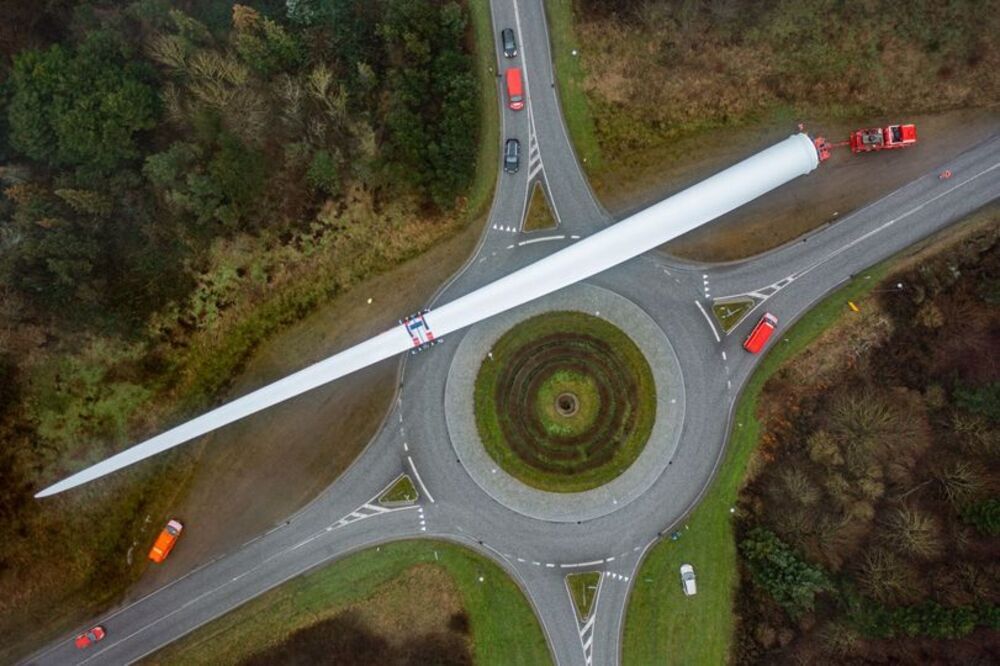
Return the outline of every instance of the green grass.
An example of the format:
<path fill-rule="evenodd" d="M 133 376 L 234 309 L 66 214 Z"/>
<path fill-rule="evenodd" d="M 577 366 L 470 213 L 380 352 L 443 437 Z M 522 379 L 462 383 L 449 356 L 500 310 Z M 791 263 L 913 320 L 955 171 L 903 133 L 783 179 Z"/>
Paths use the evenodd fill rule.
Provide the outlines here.
<path fill-rule="evenodd" d="M 597 571 L 569 574 L 565 577 L 565 581 L 580 621 L 584 622 L 590 617 L 596 600 L 602 574 Z"/>
<path fill-rule="evenodd" d="M 578 54 L 581 48 L 574 31 L 573 0 L 548 0 L 545 5 L 547 19 L 551 40 L 552 55 L 557 86 L 564 119 L 567 126 L 572 144 L 587 173 L 592 175 L 603 167 L 603 159 L 592 114 L 584 87 L 585 75 L 578 56 L 573 55 L 574 49 Z"/>
<path fill-rule="evenodd" d="M 410 504 L 414 502 L 419 498 L 419 494 L 412 481 L 408 475 L 403 474 L 379 496 L 378 500 L 379 504 L 388 505 Z"/>
<path fill-rule="evenodd" d="M 847 300 L 858 299 L 873 288 L 887 271 L 887 263 L 867 271 L 821 302 L 789 330 L 776 337 L 769 352 L 744 388 L 736 407 L 732 429 L 724 458 L 708 491 L 695 510 L 678 529 L 682 535 L 677 541 L 663 540 L 650 550 L 636 577 L 626 616 L 622 663 L 638 665 L 653 664 L 725 664 L 730 651 L 734 626 L 733 601 L 737 583 L 736 550 L 730 509 L 735 506 L 747 465 L 759 438 L 761 424 L 756 420 L 757 402 L 764 384 L 786 362 L 802 351 L 828 327 L 845 314 Z M 693 597 L 683 597 L 678 568 L 685 562 L 693 564 L 697 575 L 698 593 Z"/>
<path fill-rule="evenodd" d="M 600 399 L 596 383 L 591 377 L 572 370 L 559 370 L 543 382 L 539 387 L 536 402 L 536 409 L 542 426 L 549 435 L 568 437 L 584 433 L 590 428 L 600 411 Z M 560 396 L 567 393 L 573 394 L 577 401 L 577 411 L 571 415 L 563 415 L 558 411 L 556 403 Z"/>
<path fill-rule="evenodd" d="M 220 664 L 237 663 L 254 653 L 281 642 L 297 630 L 333 616 L 351 606 L 363 603 L 382 587 L 415 565 L 428 564 L 443 567 L 453 579 L 468 615 L 476 666 L 552 664 L 547 644 L 531 608 L 519 588 L 497 565 L 469 550 L 446 542 L 421 540 L 395 542 L 352 555 L 334 564 L 294 579 L 214 621 L 153 655 L 149 661 L 164 664 Z"/>
<path fill-rule="evenodd" d="M 722 303 L 714 303 L 712 310 L 714 315 L 722 327 L 724 331 L 728 332 L 734 328 L 748 311 L 755 305 L 753 299 L 743 299 L 735 301 L 729 301 Z"/>
<path fill-rule="evenodd" d="M 553 216 L 546 197 L 540 184 L 536 182 L 533 188 L 528 210 L 523 227 L 523 231 L 527 232 L 548 229 L 552 229 L 557 227 L 557 222 Z"/>
<path fill-rule="evenodd" d="M 477 160 L 475 177 L 469 193 L 467 210 L 469 218 L 474 219 L 486 214 L 491 203 L 500 159 L 499 109 L 496 91 L 496 60 L 494 48 L 494 31 L 488 2 L 471 0 L 467 5 L 475 38 L 475 68 L 478 81 L 480 113 L 479 140 L 479 154 Z"/>
<path fill-rule="evenodd" d="M 476 381 L 474 395 L 477 428 L 484 447 L 493 460 L 511 475 L 532 487 L 551 492 L 579 492 L 598 487 L 617 477 L 633 463 L 645 446 L 656 416 L 656 388 L 648 362 L 633 341 L 622 330 L 599 318 L 579 312 L 552 312 L 534 317 L 515 326 L 501 337 L 493 347 L 490 358 L 482 362 Z M 613 457 L 597 466 L 587 466 L 588 459 L 577 459 L 556 473 L 533 465 L 515 452 L 504 433 L 496 404 L 497 384 L 507 361 L 526 345 L 530 345 L 545 337 L 568 334 L 592 337 L 602 341 L 612 350 L 636 383 L 635 420 L 631 429 L 619 428 L 620 439 Z M 537 404 L 528 404 L 525 408 L 535 409 Z"/>

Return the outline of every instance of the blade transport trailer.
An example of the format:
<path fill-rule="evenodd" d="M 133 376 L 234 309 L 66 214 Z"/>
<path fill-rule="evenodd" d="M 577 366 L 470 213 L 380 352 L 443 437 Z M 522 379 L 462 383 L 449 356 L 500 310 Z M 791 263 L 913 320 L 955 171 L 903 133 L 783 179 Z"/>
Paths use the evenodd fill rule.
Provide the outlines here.
<path fill-rule="evenodd" d="M 439 343 L 441 340 L 435 337 L 425 317 L 429 310 L 426 309 L 403 318 L 400 322 L 404 327 L 411 340 L 413 347 L 411 354 L 424 350 Z"/>

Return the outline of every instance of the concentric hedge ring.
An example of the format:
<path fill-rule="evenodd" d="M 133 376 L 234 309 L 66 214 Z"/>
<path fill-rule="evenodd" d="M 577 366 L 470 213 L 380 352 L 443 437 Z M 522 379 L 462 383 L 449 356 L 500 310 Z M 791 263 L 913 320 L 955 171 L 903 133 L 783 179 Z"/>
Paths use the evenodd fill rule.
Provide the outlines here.
<path fill-rule="evenodd" d="M 495 461 L 512 476 L 533 487 L 556 492 L 579 492 L 600 486 L 618 476 L 635 461 L 647 440 L 655 418 L 656 398 L 652 371 L 639 349 L 625 333 L 603 319 L 578 312 L 555 312 L 537 316 L 519 323 L 500 338 L 481 367 L 476 381 L 475 404 L 477 427 L 486 450 Z M 559 410 L 556 401 L 568 395 L 575 400 L 574 410 Z"/>

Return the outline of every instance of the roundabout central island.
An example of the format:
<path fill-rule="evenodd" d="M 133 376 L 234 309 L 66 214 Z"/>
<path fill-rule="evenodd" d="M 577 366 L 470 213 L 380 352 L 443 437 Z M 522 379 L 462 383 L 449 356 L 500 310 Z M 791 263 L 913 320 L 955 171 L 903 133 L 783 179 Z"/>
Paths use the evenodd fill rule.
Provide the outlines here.
<path fill-rule="evenodd" d="M 458 458 L 475 482 L 496 501 L 511 510 L 536 519 L 560 522 L 578 522 L 613 513 L 644 493 L 670 464 L 683 427 L 684 391 L 679 362 L 664 332 L 646 312 L 624 297 L 594 285 L 578 284 L 476 325 L 463 337 L 451 362 L 445 390 L 445 413 L 449 436 Z"/>

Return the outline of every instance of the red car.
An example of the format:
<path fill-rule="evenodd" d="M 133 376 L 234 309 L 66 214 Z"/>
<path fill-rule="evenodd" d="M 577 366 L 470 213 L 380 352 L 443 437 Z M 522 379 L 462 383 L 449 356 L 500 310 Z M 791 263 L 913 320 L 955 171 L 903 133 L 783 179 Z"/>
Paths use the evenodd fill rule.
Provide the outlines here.
<path fill-rule="evenodd" d="M 511 68 L 505 71 L 505 78 L 510 110 L 517 111 L 524 108 L 524 89 L 522 77 L 522 73 L 520 68 Z"/>
<path fill-rule="evenodd" d="M 743 346 L 748 351 L 752 353 L 759 353 L 763 348 L 777 326 L 778 320 L 772 313 L 765 313 L 753 329 L 746 339 Z"/>
<path fill-rule="evenodd" d="M 75 640 L 76 647 L 80 649 L 84 649 L 95 643 L 104 639 L 106 635 L 106 630 L 101 626 L 99 625 L 86 632 L 77 636 Z"/>

